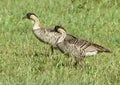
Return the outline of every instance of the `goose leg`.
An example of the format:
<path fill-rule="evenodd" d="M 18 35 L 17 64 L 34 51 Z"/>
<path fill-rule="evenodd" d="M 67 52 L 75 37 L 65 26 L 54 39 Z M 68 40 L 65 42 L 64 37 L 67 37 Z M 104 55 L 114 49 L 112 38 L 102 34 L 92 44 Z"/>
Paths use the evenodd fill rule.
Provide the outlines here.
<path fill-rule="evenodd" d="M 77 66 L 78 64 L 82 67 L 83 67 L 84 61 L 83 62 L 83 57 L 81 56 L 77 57 L 75 57 L 76 63 L 75 61 L 74 66 Z"/>
<path fill-rule="evenodd" d="M 49 47 L 51 48 L 50 58 L 52 59 L 53 58 L 54 50 L 53 46 Z"/>
<path fill-rule="evenodd" d="M 52 45 L 51 47 L 51 55 L 55 54 L 54 53 L 54 49 Z"/>

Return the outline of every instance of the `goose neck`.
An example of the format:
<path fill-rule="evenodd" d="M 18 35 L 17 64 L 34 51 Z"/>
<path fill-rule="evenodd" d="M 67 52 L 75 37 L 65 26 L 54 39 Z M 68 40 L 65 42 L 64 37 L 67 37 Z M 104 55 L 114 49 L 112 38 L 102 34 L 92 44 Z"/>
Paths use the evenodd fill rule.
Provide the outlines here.
<path fill-rule="evenodd" d="M 38 29 L 40 29 L 39 23 L 40 23 L 38 18 L 36 17 L 33 19 L 34 23 L 33 30 Z"/>
<path fill-rule="evenodd" d="M 61 34 L 61 37 L 58 39 L 57 43 L 63 42 L 66 36 L 66 32 L 64 30 Z"/>

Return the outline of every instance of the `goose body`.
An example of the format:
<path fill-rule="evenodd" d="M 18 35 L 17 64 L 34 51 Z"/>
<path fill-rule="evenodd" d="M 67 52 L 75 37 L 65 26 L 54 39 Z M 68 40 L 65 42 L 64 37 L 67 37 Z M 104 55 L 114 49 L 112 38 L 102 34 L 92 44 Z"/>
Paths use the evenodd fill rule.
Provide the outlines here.
<path fill-rule="evenodd" d="M 65 54 L 71 55 L 74 56 L 77 61 L 80 61 L 83 57 L 88 56 L 94 55 L 98 53 L 105 52 L 106 52 L 110 53 L 111 51 L 105 48 L 104 47 L 94 43 L 92 43 L 82 39 L 79 39 L 71 35 L 69 35 L 73 37 L 70 37 L 66 36 L 66 33 L 63 27 L 59 26 L 56 26 L 55 29 L 55 31 L 61 33 L 61 35 L 62 33 L 61 38 L 58 39 L 57 45 L 60 51 L 64 53 Z"/>
<path fill-rule="evenodd" d="M 36 29 L 34 30 L 33 28 L 33 32 L 37 39 L 44 43 L 49 44 L 54 47 L 56 48 L 57 47 L 56 44 L 57 39 L 59 38 L 61 34 L 51 31 L 53 30 L 48 28 L 44 29 L 46 28 L 42 28 L 40 29 Z"/>

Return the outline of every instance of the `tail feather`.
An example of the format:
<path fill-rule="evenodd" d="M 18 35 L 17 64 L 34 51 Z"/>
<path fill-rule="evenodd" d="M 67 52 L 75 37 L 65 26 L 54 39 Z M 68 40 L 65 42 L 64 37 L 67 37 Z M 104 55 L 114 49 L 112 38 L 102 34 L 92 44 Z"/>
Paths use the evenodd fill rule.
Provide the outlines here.
<path fill-rule="evenodd" d="M 104 52 L 111 53 L 112 53 L 110 50 L 105 48 Z"/>
<path fill-rule="evenodd" d="M 101 52 L 112 53 L 110 50 L 102 46 L 95 44 L 92 45 L 97 48 L 98 52 Z"/>

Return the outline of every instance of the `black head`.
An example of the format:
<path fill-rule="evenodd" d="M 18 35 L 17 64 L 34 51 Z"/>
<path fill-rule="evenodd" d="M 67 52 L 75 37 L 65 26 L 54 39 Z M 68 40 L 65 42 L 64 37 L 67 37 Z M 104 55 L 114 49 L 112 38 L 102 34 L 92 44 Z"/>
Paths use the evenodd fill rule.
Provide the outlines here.
<path fill-rule="evenodd" d="M 31 15 L 33 15 L 37 17 L 36 14 L 32 13 L 27 13 L 23 18 L 23 19 L 28 18 L 26 19 L 31 19 Z"/>
<path fill-rule="evenodd" d="M 57 32 L 58 32 L 59 29 L 61 29 L 65 31 L 67 31 L 63 28 L 65 27 L 59 26 L 55 26 L 54 31 Z"/>

